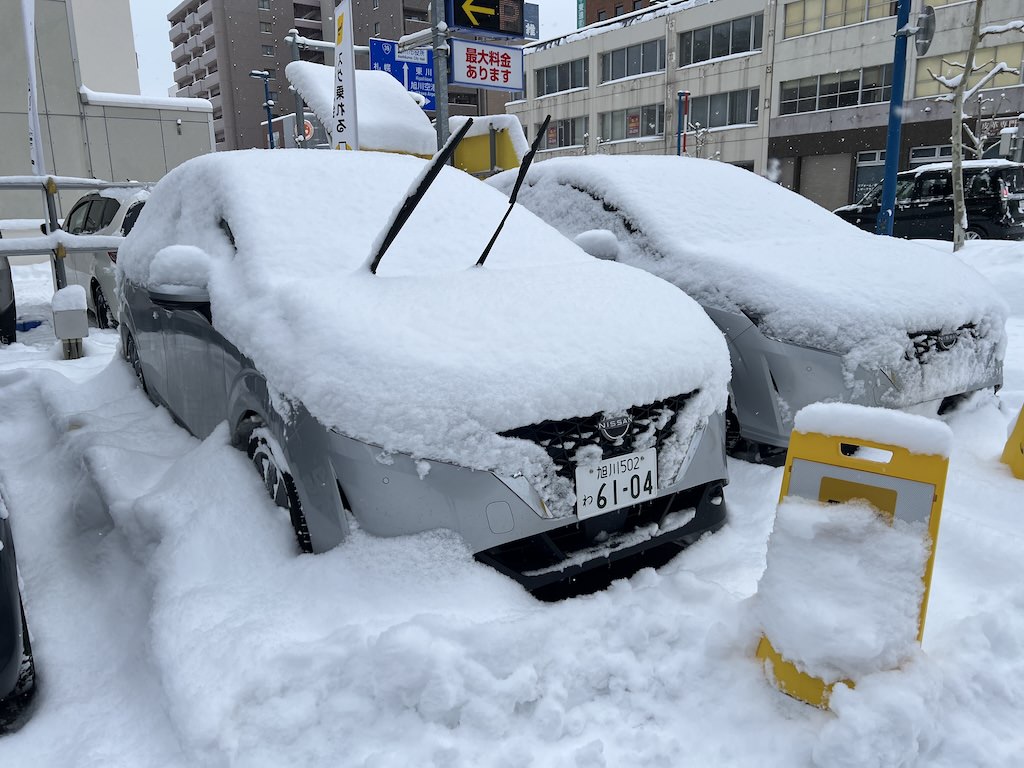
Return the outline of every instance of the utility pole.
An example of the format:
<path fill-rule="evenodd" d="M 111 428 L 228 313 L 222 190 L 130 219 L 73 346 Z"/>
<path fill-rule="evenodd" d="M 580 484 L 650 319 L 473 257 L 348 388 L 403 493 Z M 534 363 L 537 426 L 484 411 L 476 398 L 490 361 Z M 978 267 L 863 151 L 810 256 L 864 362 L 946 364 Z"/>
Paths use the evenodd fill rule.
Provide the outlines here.
<path fill-rule="evenodd" d="M 262 70 L 253 70 L 248 74 L 251 78 L 263 80 L 265 99 L 263 106 L 265 107 L 267 118 L 268 144 L 270 149 L 274 149 L 275 145 L 272 122 L 273 118 L 272 111 L 274 104 L 270 97 L 269 82 L 270 77 L 269 72 Z"/>
<path fill-rule="evenodd" d="M 907 37 L 912 33 L 907 30 L 910 13 L 910 0 L 898 0 L 897 21 L 897 30 L 895 34 L 895 47 L 886 151 L 886 160 L 881 205 L 876 224 L 876 234 L 892 236 L 896 196 L 896 186 L 900 149 L 907 52 Z"/>
<path fill-rule="evenodd" d="M 445 144 L 449 134 L 447 37 L 447 25 L 442 15 L 441 0 L 431 0 L 430 7 L 433 43 L 435 95 L 435 120 L 437 135 L 437 144 L 439 151 Z"/>

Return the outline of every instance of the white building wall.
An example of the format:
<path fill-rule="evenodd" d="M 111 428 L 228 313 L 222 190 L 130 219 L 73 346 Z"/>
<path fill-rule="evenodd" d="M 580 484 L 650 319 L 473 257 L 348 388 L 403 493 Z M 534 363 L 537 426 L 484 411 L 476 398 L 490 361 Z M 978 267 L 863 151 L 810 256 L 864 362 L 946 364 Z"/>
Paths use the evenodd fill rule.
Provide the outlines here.
<path fill-rule="evenodd" d="M 94 91 L 138 95 L 140 91 L 137 54 L 135 48 L 129 0 L 69 0 L 69 11 L 72 21 L 82 83 Z"/>

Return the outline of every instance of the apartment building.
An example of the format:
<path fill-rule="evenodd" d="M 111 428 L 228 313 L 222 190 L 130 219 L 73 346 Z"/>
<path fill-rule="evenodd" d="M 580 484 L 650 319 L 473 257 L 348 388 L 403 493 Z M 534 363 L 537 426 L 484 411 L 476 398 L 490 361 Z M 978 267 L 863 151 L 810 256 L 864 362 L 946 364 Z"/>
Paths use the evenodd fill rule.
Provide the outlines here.
<path fill-rule="evenodd" d="M 297 29 L 301 36 L 312 39 L 333 41 L 334 0 L 184 0 L 167 15 L 175 69 L 173 95 L 207 98 L 213 105 L 215 145 L 217 149 L 239 149 L 265 146 L 266 130 L 260 123 L 266 120 L 264 81 L 248 76 L 252 70 L 267 70 L 274 116 L 293 111 L 294 105 L 283 70 L 291 58 L 291 47 L 284 39 L 291 27 Z M 304 51 L 301 58 L 319 63 L 333 64 L 321 51 Z"/>
<path fill-rule="evenodd" d="M 553 117 L 542 145 L 547 155 L 594 153 L 675 154 L 681 141 L 677 133 L 680 102 L 687 107 L 686 153 L 741 165 L 759 173 L 777 175 L 783 184 L 830 208 L 852 201 L 881 177 L 884 164 L 894 46 L 895 0 L 683 0 L 625 14 L 525 48 L 527 98 L 505 105 L 532 135 L 548 113 Z M 933 0 L 937 30 L 931 47 L 923 57 L 909 46 L 900 168 L 949 156 L 952 108 L 934 99 L 943 89 L 930 74 L 955 75 L 947 62 L 965 59 L 974 2 Z M 992 132 L 1014 123 L 1024 109 L 1022 74 L 1002 73 L 965 106 L 975 130 Z M 1016 32 L 984 39 L 977 62 L 1004 61 L 1020 71 L 1024 52 L 1024 35 Z M 1024 17 L 1019 0 L 987 0 L 983 24 L 996 25 Z M 912 19 L 924 3 L 913 0 Z"/>

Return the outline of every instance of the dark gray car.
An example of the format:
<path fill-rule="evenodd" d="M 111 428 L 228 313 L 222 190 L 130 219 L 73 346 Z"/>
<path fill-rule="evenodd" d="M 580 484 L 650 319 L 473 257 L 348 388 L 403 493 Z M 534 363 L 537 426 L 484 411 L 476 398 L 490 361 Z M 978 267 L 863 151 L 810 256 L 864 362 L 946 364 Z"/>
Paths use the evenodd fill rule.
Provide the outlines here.
<path fill-rule="evenodd" d="M 22 605 L 12 531 L 4 498 L 0 491 L 0 732 L 16 721 L 32 697 L 35 685 L 35 670 L 24 610 Z"/>
<path fill-rule="evenodd" d="M 12 277 L 8 257 L 0 254 L 0 344 L 9 344 L 16 340 L 16 307 Z"/>

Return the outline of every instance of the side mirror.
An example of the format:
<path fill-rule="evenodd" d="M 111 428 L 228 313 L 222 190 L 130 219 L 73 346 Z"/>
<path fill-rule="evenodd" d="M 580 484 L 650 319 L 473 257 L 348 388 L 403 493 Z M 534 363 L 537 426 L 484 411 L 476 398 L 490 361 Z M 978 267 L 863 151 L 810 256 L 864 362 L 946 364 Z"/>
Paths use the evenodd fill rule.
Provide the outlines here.
<path fill-rule="evenodd" d="M 616 260 L 620 252 L 620 246 L 618 240 L 612 232 L 606 229 L 596 229 L 582 232 L 572 240 L 590 255 L 600 259 L 609 260 Z"/>
<path fill-rule="evenodd" d="M 157 252 L 151 263 L 147 291 L 154 302 L 161 305 L 172 304 L 177 306 L 186 305 L 208 305 L 210 301 L 208 286 L 212 259 L 209 254 L 197 247 L 186 245 L 172 245 L 164 248 Z"/>

